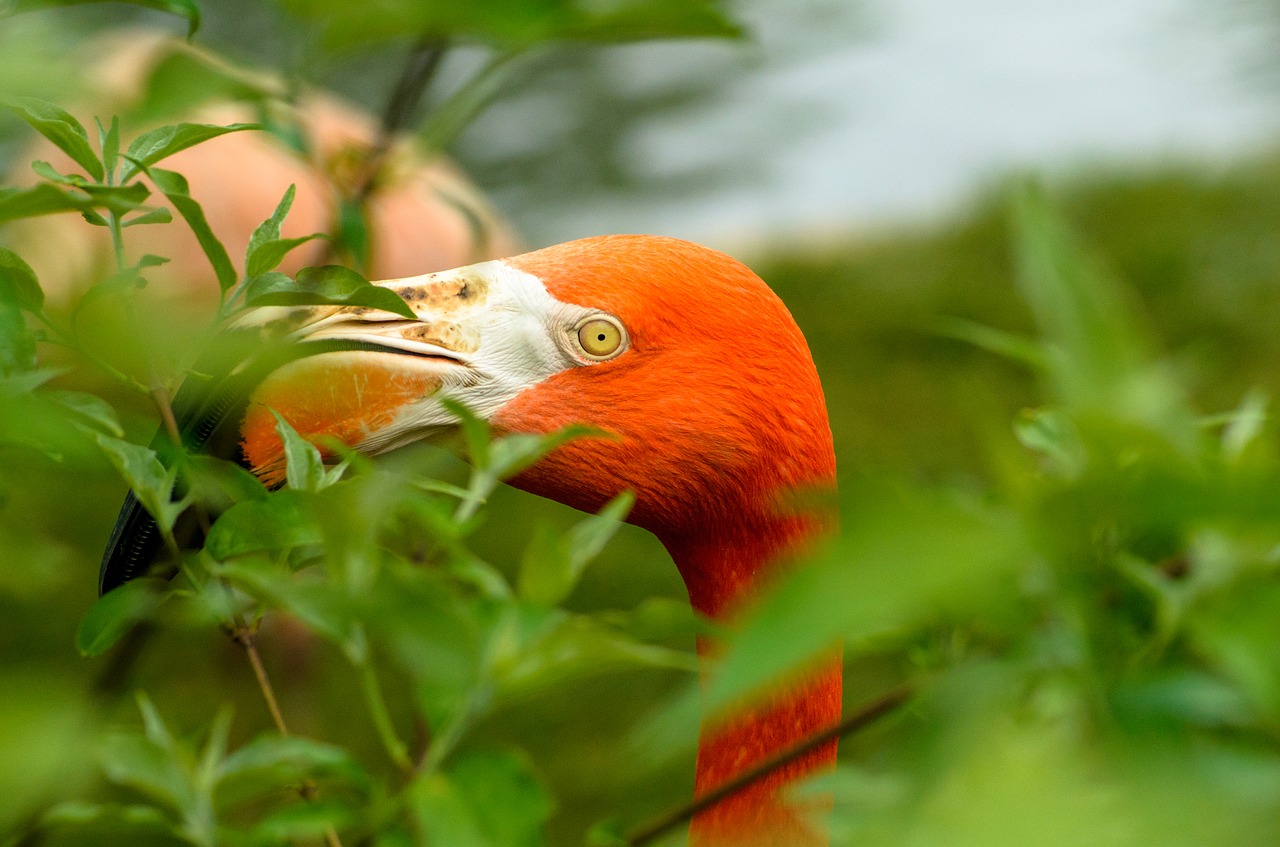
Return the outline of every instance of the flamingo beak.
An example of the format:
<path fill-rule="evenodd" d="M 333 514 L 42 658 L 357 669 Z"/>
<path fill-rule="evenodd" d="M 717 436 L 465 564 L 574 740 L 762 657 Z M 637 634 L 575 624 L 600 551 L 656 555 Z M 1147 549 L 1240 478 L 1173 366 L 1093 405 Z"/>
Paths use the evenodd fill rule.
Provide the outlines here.
<path fill-rule="evenodd" d="M 584 310 L 552 299 L 539 279 L 499 262 L 488 262 L 455 270 L 376 283 L 397 292 L 413 310 L 416 319 L 365 307 L 314 307 L 257 309 L 241 327 L 255 327 L 307 352 L 269 373 L 251 392 L 240 429 L 243 462 L 269 484 L 283 480 L 283 453 L 273 410 L 311 441 L 333 438 L 366 454 L 378 454 L 411 442 L 435 438 L 457 422 L 440 401 L 450 398 L 486 420 L 519 392 L 575 364 L 562 339 Z"/>

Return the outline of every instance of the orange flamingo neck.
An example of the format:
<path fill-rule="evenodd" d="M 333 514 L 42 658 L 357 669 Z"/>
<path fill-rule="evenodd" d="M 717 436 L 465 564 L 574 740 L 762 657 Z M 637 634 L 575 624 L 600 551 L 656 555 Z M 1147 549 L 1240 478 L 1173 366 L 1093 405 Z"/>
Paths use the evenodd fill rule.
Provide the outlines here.
<path fill-rule="evenodd" d="M 703 726 L 697 760 L 695 792 L 699 797 L 840 720 L 843 667 L 838 652 L 809 675 L 781 690 L 767 701 L 733 713 L 727 719 Z M 664 540 L 689 590 L 691 604 L 699 611 L 719 620 L 730 616 L 775 576 L 781 560 L 822 532 L 822 525 L 812 518 L 778 517 L 764 526 L 742 527 L 713 538 Z M 690 847 L 825 847 L 828 839 L 805 821 L 805 812 L 821 810 L 797 808 L 786 803 L 785 788 L 800 778 L 834 767 L 838 743 L 833 739 L 694 817 L 690 831 Z M 712 657 L 718 648 L 714 642 L 699 641 L 699 656 Z"/>

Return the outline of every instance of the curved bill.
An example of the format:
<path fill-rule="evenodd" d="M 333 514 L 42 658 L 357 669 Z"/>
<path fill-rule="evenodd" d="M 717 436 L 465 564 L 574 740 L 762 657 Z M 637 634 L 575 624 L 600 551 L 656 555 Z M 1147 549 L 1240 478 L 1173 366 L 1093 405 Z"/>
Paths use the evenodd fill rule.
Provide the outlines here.
<path fill-rule="evenodd" d="M 236 460 L 272 487 L 285 480 L 284 454 L 273 411 L 288 421 L 304 438 L 322 443 L 330 437 L 361 452 L 375 454 L 437 435 L 457 423 L 440 401 L 453 398 L 487 419 L 519 391 L 572 364 L 554 337 L 553 328 L 566 322 L 565 312 L 579 309 L 554 300 L 538 279 L 499 262 L 489 262 L 457 270 L 377 283 L 397 291 L 413 309 L 416 320 L 366 307 L 272 307 L 255 309 L 237 322 L 223 343 L 200 359 L 192 372 L 215 377 L 186 379 L 173 401 L 184 450 Z M 148 572 L 160 554 L 162 540 L 156 523 L 131 493 L 126 497 L 100 566 L 100 594 Z M 197 546 L 202 534 L 193 516 L 185 515 L 174 528 L 181 545 Z M 151 443 L 167 466 L 176 461 L 180 452 L 162 430 Z"/>

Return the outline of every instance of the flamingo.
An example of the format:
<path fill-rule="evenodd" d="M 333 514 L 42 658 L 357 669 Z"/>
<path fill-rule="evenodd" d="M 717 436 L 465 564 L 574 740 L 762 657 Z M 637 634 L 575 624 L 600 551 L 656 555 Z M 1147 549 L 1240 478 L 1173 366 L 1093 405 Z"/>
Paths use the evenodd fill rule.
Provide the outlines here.
<path fill-rule="evenodd" d="M 457 422 L 440 400 L 459 400 L 501 433 L 548 433 L 573 423 L 586 423 L 613 436 L 571 440 L 510 481 L 515 487 L 593 512 L 624 490 L 636 494 L 628 521 L 653 533 L 665 545 L 681 574 L 694 608 L 716 620 L 733 616 L 776 575 L 784 560 L 828 529 L 825 515 L 783 507 L 782 499 L 796 489 L 834 486 L 835 458 L 822 389 L 805 339 L 780 299 L 748 268 L 726 255 L 685 241 L 648 236 L 598 236 L 449 271 L 377 283 L 401 294 L 417 320 L 368 308 L 308 307 L 257 309 L 246 321 L 266 333 L 284 325 L 292 341 L 328 341 L 327 352 L 293 360 L 267 375 L 253 390 L 238 429 L 240 460 L 268 484 L 283 481 L 283 450 L 272 409 L 308 438 L 333 437 L 372 455 L 445 432 Z M 707 792 L 840 719 L 841 661 L 835 654 L 802 680 L 779 690 L 769 700 L 702 728 L 696 765 L 696 792 Z M 837 744 L 833 739 L 694 817 L 690 843 L 699 847 L 730 845 L 824 845 L 827 840 L 785 796 L 786 785 L 834 765 Z M 131 576 L 129 532 L 118 529 L 103 564 L 103 589 Z M 716 646 L 703 640 L 698 653 L 709 658 Z"/>

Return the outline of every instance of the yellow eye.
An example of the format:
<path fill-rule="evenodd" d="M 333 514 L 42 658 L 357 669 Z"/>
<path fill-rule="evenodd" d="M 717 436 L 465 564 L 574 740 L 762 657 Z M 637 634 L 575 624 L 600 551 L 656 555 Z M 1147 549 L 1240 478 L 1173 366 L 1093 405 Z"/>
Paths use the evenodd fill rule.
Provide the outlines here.
<path fill-rule="evenodd" d="M 622 345 L 624 338 L 621 326 L 613 321 L 603 318 L 594 318 L 581 325 L 578 330 L 578 340 L 584 352 L 592 358 L 607 358 L 618 352 Z"/>

